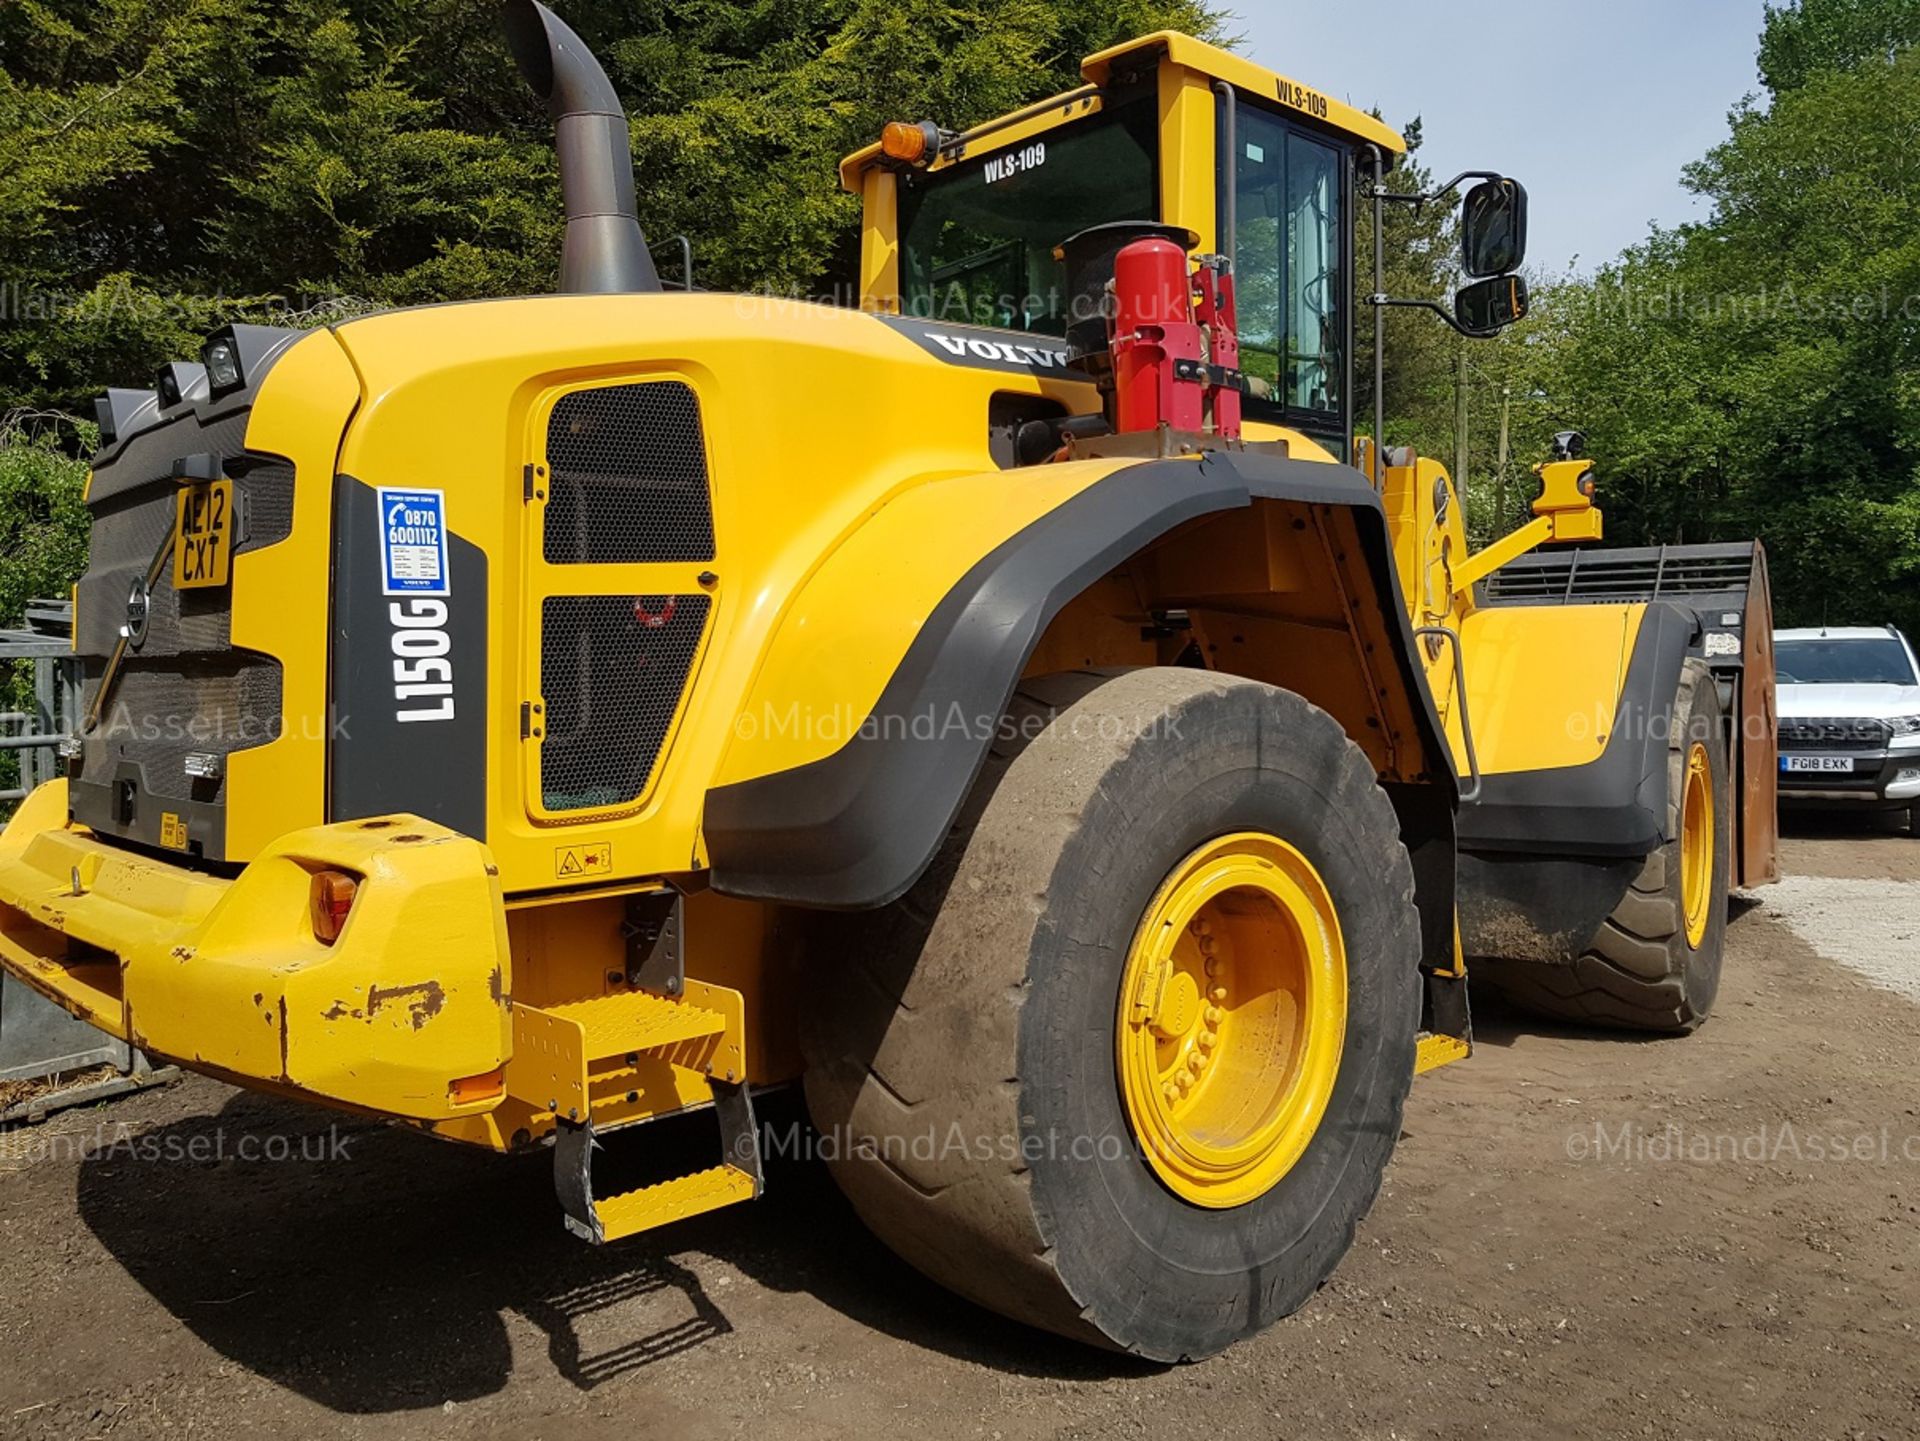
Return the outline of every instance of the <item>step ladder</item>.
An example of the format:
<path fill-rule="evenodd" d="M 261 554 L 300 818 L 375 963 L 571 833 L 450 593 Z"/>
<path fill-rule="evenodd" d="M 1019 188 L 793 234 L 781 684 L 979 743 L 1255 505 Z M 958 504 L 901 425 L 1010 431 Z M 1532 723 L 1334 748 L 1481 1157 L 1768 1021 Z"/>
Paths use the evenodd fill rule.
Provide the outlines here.
<path fill-rule="evenodd" d="M 745 1077 L 742 997 L 726 988 L 687 983 L 687 999 L 672 999 L 640 988 L 541 1008 L 515 1002 L 512 1010 L 514 1054 L 508 1073 L 509 1092 L 554 1117 L 555 1185 L 569 1232 L 598 1245 L 758 1196 L 764 1186 L 759 1137 Z M 646 1054 L 704 1073 L 721 1134 L 720 1164 L 611 1197 L 594 1197 L 591 1159 L 602 1143 L 596 1138 L 592 1081 L 608 1074 L 593 1067 L 618 1059 L 633 1066 Z"/>

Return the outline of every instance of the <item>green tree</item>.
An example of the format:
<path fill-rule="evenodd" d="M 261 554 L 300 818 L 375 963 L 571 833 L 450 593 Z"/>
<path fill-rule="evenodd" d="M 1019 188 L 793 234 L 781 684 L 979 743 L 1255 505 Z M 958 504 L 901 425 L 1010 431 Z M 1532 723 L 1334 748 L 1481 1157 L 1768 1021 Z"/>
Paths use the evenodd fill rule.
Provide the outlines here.
<path fill-rule="evenodd" d="M 1452 470 L 1458 470 L 1459 407 L 1463 378 L 1467 405 L 1466 513 L 1471 538 L 1480 545 L 1514 527 L 1531 493 L 1525 465 L 1542 454 L 1547 433 L 1562 426 L 1540 392 L 1560 320 L 1549 318 L 1556 290 L 1544 277 L 1529 275 L 1536 296 L 1533 315 L 1494 339 L 1466 339 L 1427 311 L 1395 307 L 1386 312 L 1385 378 L 1387 443 L 1442 460 Z M 1396 298 L 1428 300 L 1448 309 L 1463 278 L 1459 261 L 1459 192 L 1421 208 L 1389 201 L 1385 209 L 1385 291 Z M 1373 313 L 1365 298 L 1372 288 L 1372 207 L 1361 194 L 1356 243 L 1356 430 L 1372 431 Z M 1425 132 L 1418 116 L 1404 130 L 1410 153 L 1388 177 L 1388 190 L 1401 195 L 1429 194 L 1438 181 L 1419 157 Z M 1500 506 L 1498 437 L 1503 406 L 1509 414 L 1511 446 L 1504 506 Z M 1371 179 L 1362 169 L 1358 191 Z"/>
<path fill-rule="evenodd" d="M 1385 315 L 1384 378 L 1387 446 L 1412 446 L 1422 454 L 1445 456 L 1451 438 L 1455 334 L 1429 312 L 1393 307 Z M 1424 206 L 1389 201 L 1384 208 L 1384 293 L 1399 299 L 1423 299 L 1446 305 L 1458 274 L 1457 200 Z M 1357 211 L 1355 254 L 1356 332 L 1356 431 L 1371 432 L 1374 388 L 1374 313 L 1366 298 L 1373 289 L 1373 207 L 1364 194 L 1373 179 L 1363 164 L 1355 187 Z M 1396 195 L 1416 196 L 1430 192 L 1437 180 L 1419 156 L 1424 137 L 1422 120 L 1416 116 L 1403 129 L 1409 152 L 1388 175 L 1385 189 Z"/>
<path fill-rule="evenodd" d="M 25 0 L 0 11 L 0 406 L 80 406 L 106 383 L 138 383 L 223 321 L 536 292 L 553 286 L 561 219 L 548 122 L 507 59 L 493 4 L 462 0 Z M 641 216 L 653 238 L 693 237 L 701 284 L 830 293 L 854 275 L 858 202 L 838 190 L 834 164 L 891 119 L 929 115 L 959 127 L 1074 84 L 1080 56 L 1163 25 L 1217 38 L 1221 22 L 1207 0 L 615 0 L 562 7 L 605 62 L 629 105 Z"/>
<path fill-rule="evenodd" d="M 1763 83 L 1776 95 L 1799 87 L 1819 72 L 1850 69 L 1867 59 L 1887 60 L 1920 38 L 1920 0 L 1800 0 L 1767 8 L 1757 63 Z"/>
<path fill-rule="evenodd" d="M 1765 106 L 1751 101 L 1733 114 L 1730 137 L 1687 171 L 1686 184 L 1714 205 L 1707 222 L 1656 233 L 1563 300 L 1577 313 L 1555 362 L 1553 389 L 1592 434 L 1612 538 L 1628 541 L 1683 541 L 1757 534 L 1768 541 L 1781 620 L 1920 621 L 1920 308 L 1920 169 L 1913 118 L 1920 114 L 1920 49 L 1900 45 L 1889 58 L 1872 47 L 1833 51 L 1845 62 L 1807 70 Z"/>
<path fill-rule="evenodd" d="M 86 554 L 85 463 L 70 457 L 69 449 L 89 447 L 98 439 L 88 425 L 75 430 L 60 416 L 16 413 L 0 418 L 0 557 L 0 618 L 17 625 L 29 598 L 65 596 L 72 580 L 83 568 Z M 21 711 L 33 696 L 31 662 L 0 662 L 0 710 Z M 0 751 L 0 790 L 18 785 L 18 754 Z"/>

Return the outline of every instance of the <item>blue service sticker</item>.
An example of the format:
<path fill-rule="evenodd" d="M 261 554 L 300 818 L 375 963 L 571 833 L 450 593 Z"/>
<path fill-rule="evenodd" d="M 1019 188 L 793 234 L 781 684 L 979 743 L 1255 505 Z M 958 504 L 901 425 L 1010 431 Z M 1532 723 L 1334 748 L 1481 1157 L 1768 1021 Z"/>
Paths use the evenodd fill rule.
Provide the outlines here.
<path fill-rule="evenodd" d="M 378 492 L 384 595 L 407 595 L 449 596 L 450 589 L 443 491 L 379 487 Z"/>

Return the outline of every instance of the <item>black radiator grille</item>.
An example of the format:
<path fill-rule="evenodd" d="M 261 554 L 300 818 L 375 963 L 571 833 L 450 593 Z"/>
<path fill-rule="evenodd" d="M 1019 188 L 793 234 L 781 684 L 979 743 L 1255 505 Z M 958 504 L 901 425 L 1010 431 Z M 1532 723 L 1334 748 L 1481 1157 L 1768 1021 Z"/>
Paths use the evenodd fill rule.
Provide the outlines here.
<path fill-rule="evenodd" d="M 707 561 L 715 557 L 707 462 L 698 401 L 691 387 L 679 381 L 652 381 L 576 391 L 562 398 L 554 408 L 547 430 L 548 499 L 544 523 L 544 557 L 549 564 Z"/>
<path fill-rule="evenodd" d="M 271 741 L 281 726 L 282 686 L 278 661 L 231 646 L 231 586 L 175 591 L 171 563 L 163 564 L 148 591 L 147 629 L 138 648 L 130 648 L 83 749 L 74 779 L 74 813 L 96 829 L 152 841 L 158 824 L 157 809 L 136 805 L 129 813 L 118 793 L 129 777 L 137 777 L 140 791 L 156 799 L 217 807 L 225 800 L 225 756 Z M 289 460 L 244 449 L 248 412 L 244 410 L 204 424 L 191 410 L 133 437 L 93 475 L 88 569 L 77 584 L 76 649 L 83 659 L 83 704 L 91 710 L 127 617 L 129 592 L 149 572 L 174 520 L 179 485 L 171 476 L 177 458 L 211 452 L 235 484 L 234 554 L 243 554 L 286 539 L 292 528 L 294 469 Z M 218 757 L 217 776 L 193 780 L 183 770 L 187 753 Z M 188 810 L 196 844 L 216 845 L 221 837 L 197 819 L 215 812 Z"/>
<path fill-rule="evenodd" d="M 224 800 L 225 775 L 197 780 L 185 774 L 185 757 L 190 753 L 225 755 L 270 742 L 280 731 L 282 675 L 279 663 L 251 652 L 231 651 L 222 656 L 196 656 L 173 662 L 143 656 L 125 663 L 83 753 L 79 779 L 84 784 L 111 785 L 124 762 L 140 766 L 146 795 L 162 800 L 217 803 Z M 86 662 L 88 694 L 97 686 L 102 662 L 91 658 Z"/>
<path fill-rule="evenodd" d="M 1890 743 L 1892 731 L 1886 722 L 1872 719 L 1835 718 L 1831 719 L 1782 719 L 1777 726 L 1778 743 L 1781 748 L 1797 750 L 1869 751 L 1885 749 Z"/>
<path fill-rule="evenodd" d="M 551 813 L 630 805 L 646 792 L 689 675 L 710 606 L 708 595 L 556 596 L 543 601 L 541 671 L 544 729 L 541 745 L 542 804 Z"/>

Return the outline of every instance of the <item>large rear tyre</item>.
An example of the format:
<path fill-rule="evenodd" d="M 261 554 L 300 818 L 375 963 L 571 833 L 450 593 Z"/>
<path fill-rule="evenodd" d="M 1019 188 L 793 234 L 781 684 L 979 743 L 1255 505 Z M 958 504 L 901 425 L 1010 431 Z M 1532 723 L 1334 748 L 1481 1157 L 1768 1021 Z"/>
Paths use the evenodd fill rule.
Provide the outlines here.
<path fill-rule="evenodd" d="M 902 1257 L 940 1283 L 1006 1316 L 1162 1362 L 1205 1357 L 1298 1308 L 1333 1270 L 1377 1192 L 1411 1079 L 1420 1000 L 1414 883 L 1393 810 L 1365 757 L 1331 718 L 1293 693 L 1193 669 L 1056 676 L 1025 684 L 955 831 L 925 877 L 894 907 L 822 919 L 818 938 L 840 969 L 822 972 L 803 1026 L 807 1099 L 837 1180 L 867 1224 Z"/>
<path fill-rule="evenodd" d="M 1572 966 L 1476 957 L 1470 964 L 1471 984 L 1488 986 L 1524 1008 L 1550 1018 L 1621 1029 L 1672 1033 L 1691 1032 L 1707 1018 L 1717 994 L 1723 959 L 1731 858 L 1732 809 L 1721 704 L 1713 676 L 1703 661 L 1685 661 L 1675 696 L 1668 760 L 1668 842 L 1650 855 L 1619 904 Z"/>

